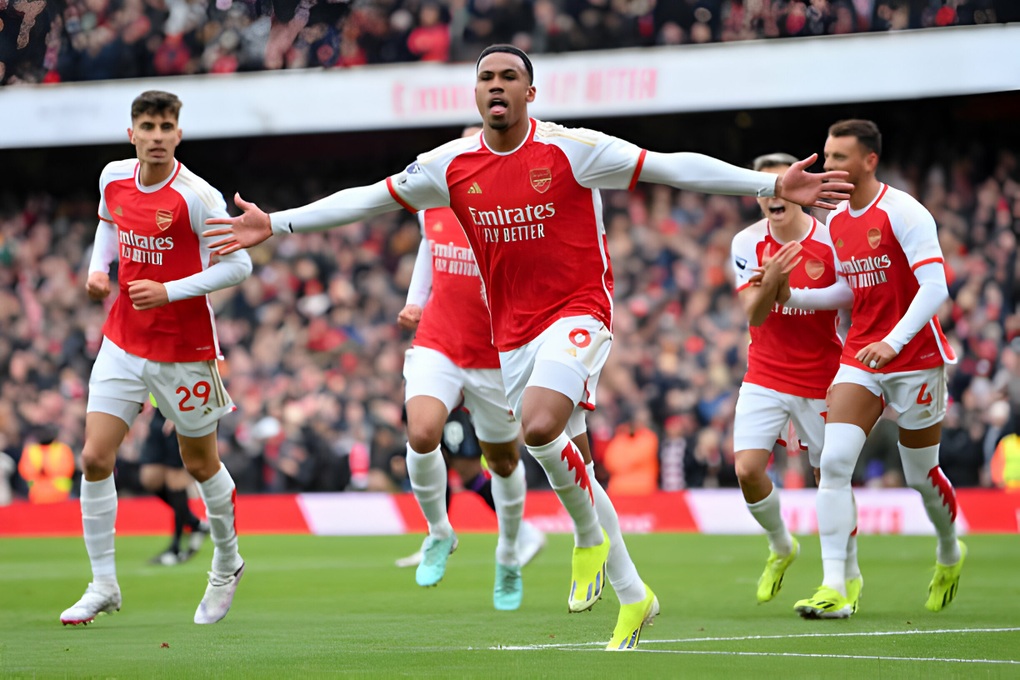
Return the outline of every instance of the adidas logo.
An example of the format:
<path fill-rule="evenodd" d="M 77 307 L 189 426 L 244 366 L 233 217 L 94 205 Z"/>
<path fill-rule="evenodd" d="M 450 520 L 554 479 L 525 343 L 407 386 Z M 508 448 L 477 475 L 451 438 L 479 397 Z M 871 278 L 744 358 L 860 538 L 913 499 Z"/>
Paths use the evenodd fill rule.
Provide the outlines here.
<path fill-rule="evenodd" d="M 473 182 L 472 186 L 468 189 L 467 194 L 480 194 L 483 192 L 477 182 Z"/>
<path fill-rule="evenodd" d="M 123 215 L 123 211 L 121 206 L 117 206 L 115 210 L 114 209 L 114 214 L 121 216 Z"/>

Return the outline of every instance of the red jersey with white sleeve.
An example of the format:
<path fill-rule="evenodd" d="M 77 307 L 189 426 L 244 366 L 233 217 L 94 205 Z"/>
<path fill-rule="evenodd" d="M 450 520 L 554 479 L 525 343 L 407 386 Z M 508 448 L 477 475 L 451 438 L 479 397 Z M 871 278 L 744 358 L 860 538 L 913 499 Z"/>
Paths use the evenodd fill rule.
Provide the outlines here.
<path fill-rule="evenodd" d="M 212 252 L 201 240 L 207 218 L 228 216 L 222 195 L 202 179 L 177 162 L 174 170 L 164 182 L 149 187 L 139 183 L 139 161 L 131 159 L 109 163 L 100 175 L 99 220 L 115 226 L 119 258 L 119 292 L 103 328 L 104 335 L 121 348 L 131 354 L 156 362 L 193 362 L 220 358 L 213 309 L 205 293 L 239 283 L 251 271 L 251 262 L 246 252 L 240 259 L 225 255 L 214 267 L 210 261 Z M 170 303 L 155 309 L 135 310 L 128 295 L 128 282 L 140 279 L 152 280 L 165 284 Z"/>
<path fill-rule="evenodd" d="M 751 342 L 748 351 L 748 367 L 743 381 L 790 395 L 813 399 L 823 399 L 838 368 L 843 345 L 837 332 L 838 310 L 803 310 L 775 303 L 761 326 L 750 326 Z M 790 288 L 825 288 L 837 282 L 835 255 L 827 228 L 812 218 L 812 227 L 800 242 L 802 246 L 801 260 L 789 274 Z M 783 245 L 770 233 L 768 219 L 763 219 L 738 233 L 732 241 L 732 264 L 737 293 L 748 287 L 757 267 L 761 266 L 763 253 L 767 247 L 773 255 Z"/>
<path fill-rule="evenodd" d="M 603 223 L 600 188 L 629 189 L 637 182 L 645 152 L 631 143 L 595 131 L 568 128 L 531 119 L 531 131 L 522 145 L 510 152 L 498 153 L 487 148 L 481 134 L 456 140 L 423 155 L 405 171 L 386 179 L 392 197 L 409 211 L 449 204 L 461 223 L 477 260 L 491 317 L 494 344 L 500 352 L 524 346 L 561 317 L 590 315 L 612 329 L 613 279 Z"/>
<path fill-rule="evenodd" d="M 431 253 L 431 293 L 424 307 L 413 344 L 441 352 L 457 366 L 467 369 L 499 369 L 499 355 L 492 343 L 492 330 L 478 267 L 464 231 L 450 207 L 427 209 L 419 214 L 423 234 Z"/>
<path fill-rule="evenodd" d="M 906 313 L 920 287 L 913 271 L 924 265 L 944 262 L 933 217 L 921 204 L 908 194 L 883 183 L 876 199 L 862 211 L 853 211 L 845 201 L 829 216 L 828 224 L 842 274 L 854 293 L 851 322 L 841 361 L 845 364 L 873 372 L 854 357 L 866 345 L 883 340 Z M 921 328 L 892 361 L 881 369 L 882 373 L 916 371 L 956 362 L 955 355 L 944 335 L 937 317 L 933 317 Z"/>

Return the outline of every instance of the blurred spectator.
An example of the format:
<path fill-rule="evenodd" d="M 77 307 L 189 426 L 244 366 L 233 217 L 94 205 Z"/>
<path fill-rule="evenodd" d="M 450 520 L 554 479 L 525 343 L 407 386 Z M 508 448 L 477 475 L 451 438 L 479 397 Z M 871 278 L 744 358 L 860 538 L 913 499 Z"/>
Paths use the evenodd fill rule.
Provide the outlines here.
<path fill-rule="evenodd" d="M 17 467 L 13 459 L 0 448 L 0 507 L 11 504 L 13 497 L 11 478 Z"/>
<path fill-rule="evenodd" d="M 939 463 L 944 473 L 955 488 L 982 486 L 982 471 L 985 465 L 980 439 L 981 435 L 980 423 L 968 425 L 963 422 L 961 407 L 956 402 L 949 405 L 943 425 L 941 445 L 939 452 Z"/>
<path fill-rule="evenodd" d="M 618 427 L 615 434 L 606 447 L 603 464 L 609 476 L 607 492 L 610 496 L 627 495 L 646 495 L 654 493 L 658 487 L 659 465 L 659 438 L 649 426 L 650 413 L 644 407 L 634 410 L 633 415 Z"/>
<path fill-rule="evenodd" d="M 904 485 L 902 462 L 897 444 L 899 435 L 897 412 L 890 407 L 886 407 L 881 418 L 868 436 L 858 459 L 852 479 L 855 484 L 871 487 L 899 487 Z"/>
<path fill-rule="evenodd" d="M 803 0 L 779 1 L 711 0 L 317 0 L 121 0 L 0 0 L 0 84 L 71 81 L 288 68 L 339 67 L 412 61 L 473 61 L 484 47 L 493 42 L 512 43 L 531 53 L 555 52 L 825 35 L 996 23 L 1020 18 L 1014 0 L 989 0 L 906 2 L 902 0 Z"/>
<path fill-rule="evenodd" d="M 34 439 L 27 442 L 22 451 L 18 465 L 18 472 L 28 487 L 28 497 L 30 502 L 40 504 L 55 503 L 66 500 L 70 497 L 75 471 L 75 457 L 68 445 L 56 439 L 56 431 L 52 428 L 45 428 L 39 432 Z"/>
<path fill-rule="evenodd" d="M 401 488 L 406 479 L 398 452 L 401 447 L 402 359 L 408 341 L 392 323 L 403 304 L 417 245 L 417 226 L 412 216 L 393 213 L 342 229 L 270 241 L 251 251 L 256 270 L 243 284 L 211 296 L 227 361 L 224 378 L 239 410 L 223 419 L 219 433 L 221 456 L 242 492 L 352 489 L 352 452 L 368 452 L 367 488 Z M 730 460 L 733 396 L 746 368 L 747 339 L 742 314 L 720 273 L 728 241 L 757 215 L 754 202 L 641 185 L 633 192 L 604 191 L 606 240 L 613 259 L 615 295 L 614 349 L 599 381 L 598 410 L 587 419 L 597 470 L 605 470 L 607 448 L 628 407 L 648 407 L 650 428 L 659 438 L 660 487 L 669 490 L 736 484 Z M 974 473 L 974 444 L 985 466 L 1003 435 L 1015 431 L 1010 415 L 1020 404 L 1020 323 L 1015 238 L 1020 231 L 1020 167 L 1015 150 L 984 147 L 959 128 L 959 143 L 936 148 L 904 146 L 901 159 L 890 154 L 879 176 L 920 197 L 938 221 L 953 297 L 939 315 L 961 361 L 949 369 L 949 391 L 965 435 L 947 425 L 944 453 L 968 468 L 953 473 L 959 480 Z M 18 196 L 0 186 L 0 445 L 14 459 L 40 426 L 53 425 L 59 439 L 80 452 L 84 427 L 86 380 L 98 348 L 104 307 L 83 301 L 84 270 L 95 230 L 95 200 L 38 193 Z M 854 483 L 901 483 L 895 439 L 884 436 L 882 420 L 869 441 Z M 270 209 L 303 203 L 324 193 L 313 169 L 262 192 Z M 132 432 L 119 453 L 117 484 L 128 492 L 144 433 Z M 13 493 L 24 497 L 28 491 L 18 476 Z M 236 1 L 227 15 L 249 6 Z M 978 480 L 990 485 L 987 469 Z"/>
<path fill-rule="evenodd" d="M 665 419 L 663 434 L 659 451 L 659 464 L 660 476 L 659 487 L 664 491 L 682 491 L 692 485 L 688 482 L 688 467 L 693 461 L 693 446 L 692 433 L 694 428 L 692 419 L 685 415 L 671 415 Z"/>
<path fill-rule="evenodd" d="M 1020 490 L 1020 433 L 1014 432 L 1005 436 L 997 445 L 990 463 L 990 475 L 992 484 L 996 487 L 1013 491 Z"/>

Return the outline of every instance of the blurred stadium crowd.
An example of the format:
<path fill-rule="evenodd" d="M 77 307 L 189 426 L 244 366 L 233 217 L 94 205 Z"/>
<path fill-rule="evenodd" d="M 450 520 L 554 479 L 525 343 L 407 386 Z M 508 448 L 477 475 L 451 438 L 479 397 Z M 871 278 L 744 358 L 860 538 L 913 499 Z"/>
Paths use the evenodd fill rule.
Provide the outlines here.
<path fill-rule="evenodd" d="M 993 23 L 1017 19 L 1018 9 L 1014 0 L 609 0 L 214 0 L 0 0 L 0 84 L 61 82 L 290 68 L 339 67 L 413 61 L 473 61 L 484 46 L 496 42 L 513 43 L 531 53 L 794 37 Z"/>
<path fill-rule="evenodd" d="M 483 45 L 504 40 L 536 52 L 752 39 L 987 23 L 1003 19 L 1005 4 L 996 0 L 726 0 L 300 0 L 70 0 L 51 2 L 0 0 L 0 79 L 7 84 L 432 60 L 472 60 Z M 271 241 L 252 251 L 255 273 L 237 288 L 215 294 L 227 387 L 239 407 L 220 427 L 221 454 L 241 492 L 407 488 L 401 415 L 403 353 L 411 339 L 396 328 L 420 237 L 413 216 L 392 214 L 330 232 Z M 746 363 L 747 326 L 729 282 L 729 246 L 734 233 L 760 217 L 756 201 L 641 186 L 636 192 L 605 192 L 606 220 L 616 279 L 616 343 L 599 385 L 599 409 L 588 418 L 594 452 L 610 493 L 736 485 L 731 442 L 733 406 Z M 953 300 L 941 320 L 962 361 L 950 369 L 951 401 L 942 446 L 942 468 L 957 486 L 991 485 L 988 463 L 999 439 L 1015 431 L 1020 405 L 1020 315 L 1017 311 L 1017 236 L 1020 231 L 1020 174 L 1017 153 L 975 143 L 930 159 L 924 154 L 884 162 L 880 178 L 919 197 L 939 223 Z M 95 199 L 37 192 L 27 196 L 0 189 L 0 488 L 10 478 L 18 495 L 26 491 L 13 466 L 32 443 L 63 442 L 78 454 L 83 443 L 87 379 L 99 345 L 106 308 L 86 302 L 83 288 L 96 221 Z M 883 420 L 870 438 L 855 476 L 857 484 L 901 485 L 894 420 Z M 294 191 L 266 185 L 264 209 L 296 206 L 334 190 L 310 172 L 293 180 Z M 151 409 L 145 408 L 122 451 L 119 488 L 136 488 L 136 461 Z M 814 483 L 791 439 L 791 457 L 776 456 L 776 479 L 787 487 Z M 544 484 L 544 475 L 532 469 L 531 484 Z"/>
<path fill-rule="evenodd" d="M 254 274 L 238 287 L 213 295 L 224 350 L 226 383 L 239 408 L 220 427 L 221 454 L 242 492 L 404 488 L 401 361 L 409 340 L 394 323 L 404 301 L 419 238 L 414 216 L 394 213 L 338 230 L 270 241 L 253 250 Z M 613 490 L 735 485 L 730 437 L 735 396 L 745 368 L 746 324 L 729 282 L 729 247 L 733 234 L 761 216 L 753 199 L 719 197 L 641 185 L 636 192 L 605 192 L 606 221 L 616 280 L 616 343 L 599 385 L 598 410 L 588 418 L 596 454 Z M 1020 230 L 1020 184 L 1015 153 L 975 148 L 944 166 L 885 165 L 881 178 L 920 197 L 939 222 L 953 300 L 940 317 L 962 361 L 950 369 L 951 406 L 942 447 L 942 468 L 957 486 L 990 485 L 987 463 L 998 441 L 1013 430 L 1020 399 L 1020 315 L 1017 311 L 1017 234 Z M 27 443 L 55 438 L 79 452 L 83 438 L 87 376 L 99 346 L 105 308 L 85 302 L 83 287 L 96 220 L 94 201 L 61 199 L 40 193 L 19 201 L 7 193 L 0 204 L 0 448 L 16 460 Z M 856 476 L 858 484 L 900 485 L 894 421 L 884 421 L 872 436 Z M 128 490 L 148 414 L 147 407 L 122 450 L 121 487 Z M 786 485 L 811 484 L 802 455 L 776 474 Z M 316 198 L 321 188 L 308 195 L 277 197 L 283 207 Z"/>

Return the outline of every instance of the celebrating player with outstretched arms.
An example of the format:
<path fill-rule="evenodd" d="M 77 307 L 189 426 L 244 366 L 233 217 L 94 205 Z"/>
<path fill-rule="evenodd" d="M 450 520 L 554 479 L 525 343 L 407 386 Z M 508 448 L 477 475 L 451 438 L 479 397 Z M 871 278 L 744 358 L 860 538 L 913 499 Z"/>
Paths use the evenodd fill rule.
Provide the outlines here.
<path fill-rule="evenodd" d="M 237 197 L 243 216 L 211 222 L 229 225 L 215 245 L 227 253 L 257 244 L 272 235 L 329 228 L 402 207 L 412 212 L 433 207 L 450 206 L 463 227 L 476 258 L 485 290 L 507 398 L 521 424 L 526 447 L 544 469 L 555 492 L 573 520 L 575 542 L 568 610 L 587 611 L 601 598 L 606 570 L 622 606 L 609 649 L 624 650 L 636 647 L 643 626 L 658 613 L 658 600 L 640 578 L 623 544 L 614 507 L 592 473 L 590 457 L 570 440 L 585 433 L 584 410 L 594 408 L 597 382 L 612 342 L 613 276 L 605 241 L 600 189 L 624 189 L 644 180 L 697 191 L 763 196 L 778 195 L 804 205 L 821 205 L 848 197 L 844 172 L 806 173 L 814 157 L 796 163 L 782 176 L 743 169 L 698 154 L 658 154 L 599 132 L 564 127 L 528 117 L 528 104 L 536 98 L 531 61 L 523 51 L 506 44 L 485 48 L 476 64 L 475 97 L 483 122 L 482 134 L 451 142 L 421 156 L 405 170 L 371 186 L 344 190 L 307 206 L 269 215 Z"/>

